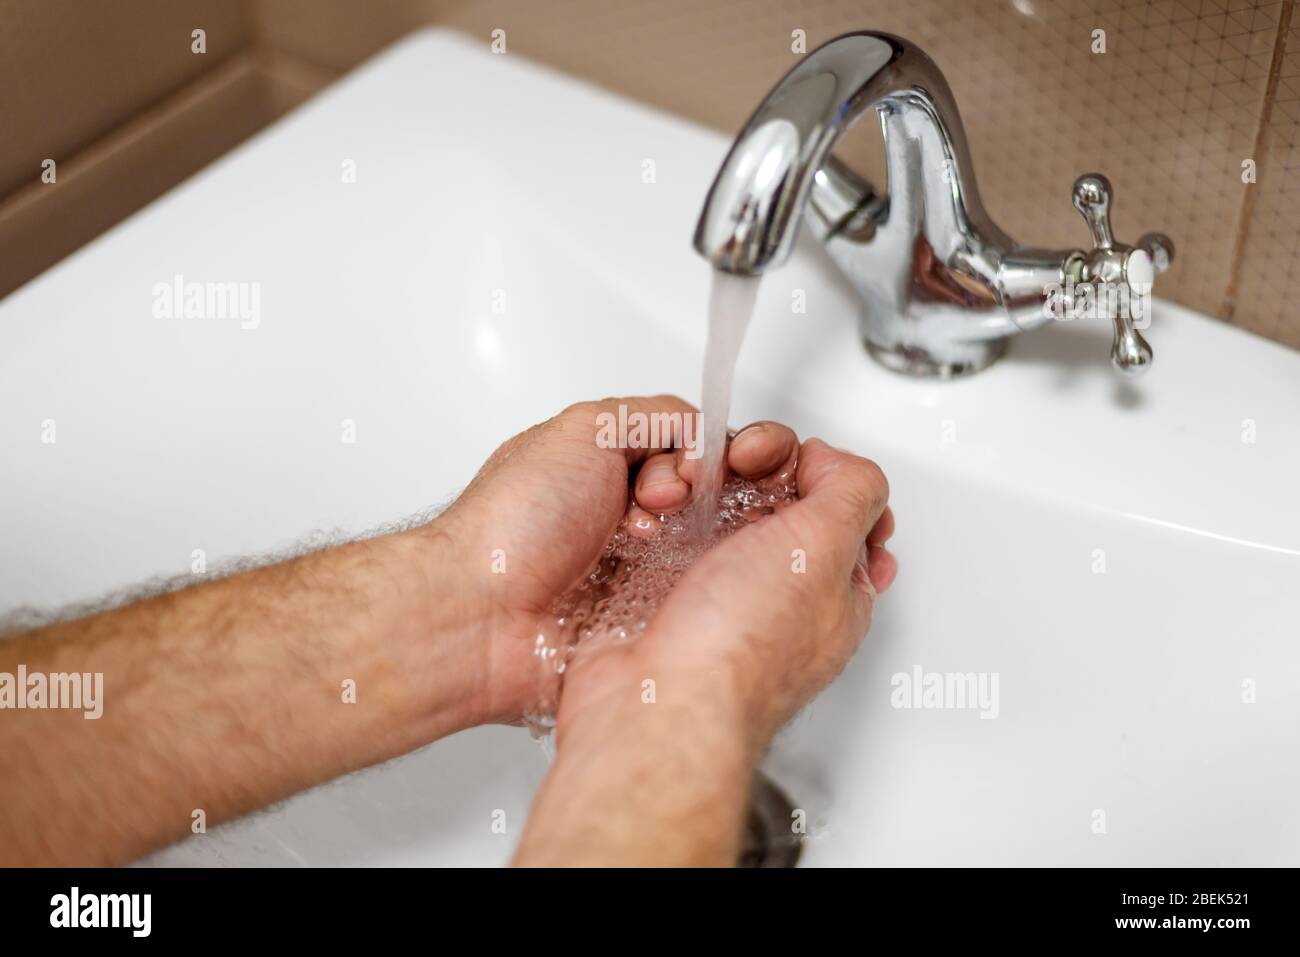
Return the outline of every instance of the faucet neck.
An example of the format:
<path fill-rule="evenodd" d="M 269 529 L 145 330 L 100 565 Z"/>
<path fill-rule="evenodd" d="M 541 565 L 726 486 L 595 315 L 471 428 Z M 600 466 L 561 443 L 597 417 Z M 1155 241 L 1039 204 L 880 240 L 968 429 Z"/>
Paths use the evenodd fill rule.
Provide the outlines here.
<path fill-rule="evenodd" d="M 1013 245 L 987 215 L 980 200 L 962 124 L 949 86 L 934 62 L 912 43 L 886 33 L 860 32 L 839 37 L 814 50 L 771 91 L 741 131 L 712 186 L 696 231 L 695 247 L 719 269 L 751 276 L 785 261 L 791 251 L 800 216 L 807 208 L 816 228 L 829 232 L 878 194 L 867 181 L 848 172 L 830 156 L 834 146 L 863 113 L 874 108 L 880 112 L 885 133 L 891 216 L 898 215 L 901 202 L 938 233 L 978 232 L 988 245 L 1006 249 Z M 916 175 L 932 169 L 934 176 Z"/>

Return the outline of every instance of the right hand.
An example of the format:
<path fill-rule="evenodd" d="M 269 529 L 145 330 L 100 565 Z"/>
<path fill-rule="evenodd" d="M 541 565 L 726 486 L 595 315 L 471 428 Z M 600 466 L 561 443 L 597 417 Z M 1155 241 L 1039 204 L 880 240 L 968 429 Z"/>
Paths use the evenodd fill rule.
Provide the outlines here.
<path fill-rule="evenodd" d="M 875 463 L 812 439 L 800 446 L 792 430 L 764 422 L 759 443 L 742 453 L 739 436 L 728 457 L 734 468 L 741 457 L 768 464 L 774 472 L 797 462 L 798 499 L 737 532 L 698 560 L 675 587 L 640 640 L 603 649 L 585 659 L 580 653 L 568 674 L 557 720 L 559 736 L 587 710 L 600 715 L 599 700 L 640 690 L 646 678 L 654 678 L 660 700 L 666 695 L 684 706 L 710 708 L 710 718 L 732 721 L 754 751 L 761 751 L 779 728 L 843 669 L 869 628 L 875 596 L 892 585 L 898 564 L 884 546 L 894 527 L 885 476 Z"/>

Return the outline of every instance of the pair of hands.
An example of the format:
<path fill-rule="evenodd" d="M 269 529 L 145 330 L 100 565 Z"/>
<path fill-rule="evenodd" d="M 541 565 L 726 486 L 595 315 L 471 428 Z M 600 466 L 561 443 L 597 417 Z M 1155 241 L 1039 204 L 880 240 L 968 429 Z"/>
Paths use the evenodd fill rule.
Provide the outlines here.
<path fill-rule="evenodd" d="M 579 653 L 567 671 L 557 721 L 559 736 L 614 695 L 635 694 L 646 676 L 697 687 L 706 695 L 728 699 L 726 712 L 760 750 L 775 731 L 841 670 L 869 628 L 874 597 L 892 584 L 898 565 L 884 545 L 894 529 L 886 479 L 876 464 L 813 439 L 803 443 L 785 426 L 765 421 L 742 429 L 730 443 L 727 465 L 740 476 L 761 481 L 795 471 L 799 499 L 740 530 L 703 556 L 680 580 L 640 640 L 604 647 L 594 654 Z M 532 651 L 538 624 L 556 599 L 584 579 L 619 523 L 644 517 L 629 507 L 629 476 L 634 476 L 635 503 L 650 513 L 673 512 L 687 503 L 701 463 L 670 449 L 608 449 L 597 446 L 598 414 L 626 405 L 629 413 L 692 413 L 696 410 L 677 397 L 663 396 L 580 403 L 502 444 L 453 507 L 440 520 L 462 548 L 462 561 L 485 572 L 471 577 L 464 606 L 478 611 L 486 719 L 515 722 L 538 702 L 544 673 Z M 505 556 L 505 574 L 486 573 L 492 554 Z"/>
<path fill-rule="evenodd" d="M 0 643 L 0 672 L 102 674 L 107 702 L 98 720 L 86 721 L 76 709 L 22 709 L 0 722 L 0 863 L 109 864 L 126 862 L 190 832 L 194 809 L 204 809 L 209 825 L 244 814 L 322 781 L 390 758 L 479 723 L 518 721 L 536 707 L 548 678 L 533 652 L 538 625 L 556 600 L 587 576 L 620 521 L 640 535 L 645 515 L 628 511 L 630 475 L 639 506 L 657 513 L 686 505 L 700 464 L 668 449 L 606 449 L 596 443 L 601 412 L 693 413 L 682 400 L 664 397 L 578 404 L 501 446 L 452 509 L 425 526 L 336 547 L 9 637 Z M 884 477 L 874 464 L 768 422 L 742 430 L 729 447 L 729 467 L 756 481 L 796 473 L 799 498 L 744 527 L 703 555 L 678 581 L 639 640 L 582 646 L 567 667 L 557 718 L 558 749 L 517 851 L 516 862 L 528 864 L 726 864 L 736 861 L 752 768 L 774 732 L 842 668 L 869 626 L 874 593 L 889 586 L 897 568 L 883 544 L 893 529 Z"/>

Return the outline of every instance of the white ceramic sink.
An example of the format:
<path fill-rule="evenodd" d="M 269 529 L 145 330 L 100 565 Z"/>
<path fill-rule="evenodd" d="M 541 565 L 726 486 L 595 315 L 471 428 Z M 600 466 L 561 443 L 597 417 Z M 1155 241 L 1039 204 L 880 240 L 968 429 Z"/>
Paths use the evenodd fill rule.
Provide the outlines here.
<path fill-rule="evenodd" d="M 696 214 L 729 140 L 451 33 L 417 33 L 0 304 L 0 608 L 63 606 L 155 577 L 187 573 L 196 547 L 214 562 L 288 546 L 316 529 L 359 531 L 453 497 L 499 441 L 579 398 L 670 391 L 697 399 L 709 270 L 689 245 Z M 1157 358 L 1149 377 L 1129 387 L 1111 377 L 1108 329 L 1076 323 L 1029 334 L 989 371 L 956 383 L 913 382 L 876 368 L 857 343 L 854 299 L 815 244 L 803 243 L 789 265 L 767 277 L 738 371 L 734 424 L 770 417 L 876 457 L 892 479 L 901 577 L 880 603 L 870 640 L 845 674 L 778 738 L 767 768 L 809 818 L 808 864 L 1300 864 L 1300 643 L 1300 354 L 1162 303 L 1148 334 Z M 507 860 L 547 760 L 522 730 L 494 728 L 469 732 L 177 845 L 148 860 L 168 864 L 498 864 Z M 188 281 L 260 283 L 260 322 L 155 318 L 152 287 L 179 275 Z M 893 708 L 891 677 L 923 671 L 998 674 L 998 713 Z M 356 421 L 356 443 L 340 442 L 343 419 Z M 492 833 L 495 809 L 507 811 L 507 834 Z M 57 443 L 40 441 L 46 419 L 56 421 Z M 807 314 L 791 311 L 794 290 L 805 291 Z"/>

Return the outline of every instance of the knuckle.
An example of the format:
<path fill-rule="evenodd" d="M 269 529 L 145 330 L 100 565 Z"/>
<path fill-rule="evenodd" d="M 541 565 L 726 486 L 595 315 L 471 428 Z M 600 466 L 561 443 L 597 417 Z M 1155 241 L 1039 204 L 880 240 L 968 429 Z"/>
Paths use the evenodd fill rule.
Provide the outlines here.
<path fill-rule="evenodd" d="M 567 405 L 555 418 L 563 420 L 590 420 L 605 406 L 607 400 L 598 401 L 584 400 Z"/>
<path fill-rule="evenodd" d="M 890 491 L 888 479 L 883 470 L 874 460 L 861 459 L 865 482 L 873 490 L 876 504 L 882 505 L 888 500 Z"/>
<path fill-rule="evenodd" d="M 854 501 L 863 512 L 874 512 L 882 510 L 889 497 L 889 485 L 888 480 L 880 466 L 872 460 L 856 456 L 850 459 L 849 472 L 853 480 L 847 484 Z"/>

